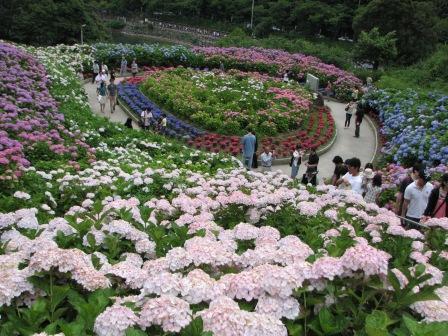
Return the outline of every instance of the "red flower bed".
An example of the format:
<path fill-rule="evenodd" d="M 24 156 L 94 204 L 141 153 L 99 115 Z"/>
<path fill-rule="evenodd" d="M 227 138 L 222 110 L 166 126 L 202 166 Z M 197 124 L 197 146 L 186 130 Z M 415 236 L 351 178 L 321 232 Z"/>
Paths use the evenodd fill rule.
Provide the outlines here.
<path fill-rule="evenodd" d="M 259 147 L 259 152 L 265 146 L 269 147 L 275 150 L 278 157 L 289 157 L 297 144 L 300 143 L 304 149 L 317 148 L 328 143 L 332 138 L 334 134 L 334 121 L 328 108 L 324 107 L 318 109 L 317 114 L 317 119 L 315 115 L 310 116 L 306 130 L 300 130 L 286 137 L 282 136 L 274 137 L 268 137 L 261 140 Z M 215 152 L 219 151 L 228 153 L 232 155 L 239 155 L 242 151 L 242 147 L 240 142 L 241 138 L 237 136 L 229 136 L 213 133 L 209 133 L 189 141 L 189 145 L 199 149 L 203 149 Z"/>

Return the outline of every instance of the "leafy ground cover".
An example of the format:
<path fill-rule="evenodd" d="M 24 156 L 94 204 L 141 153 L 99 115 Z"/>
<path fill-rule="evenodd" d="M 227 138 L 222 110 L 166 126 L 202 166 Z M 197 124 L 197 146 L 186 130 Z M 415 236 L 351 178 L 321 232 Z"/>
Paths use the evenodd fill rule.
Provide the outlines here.
<path fill-rule="evenodd" d="M 51 79 L 47 89 L 59 103 L 58 110 L 64 113 L 64 126 L 71 131 L 78 130 L 82 141 L 96 150 L 94 162 L 78 162 L 79 166 L 52 161 L 23 169 L 21 179 L 1 181 L 0 209 L 0 335 L 152 335 L 156 336 L 263 335 L 446 335 L 448 330 L 447 252 L 446 247 L 448 224 L 446 218 L 431 220 L 424 231 L 405 230 L 392 212 L 365 202 L 350 192 L 321 186 L 316 189 L 297 185 L 286 176 L 278 173 L 260 174 L 239 169 L 232 157 L 192 150 L 166 138 L 134 130 L 128 130 L 92 115 L 76 75 L 77 62 L 57 62 L 58 54 L 77 55 L 76 49 L 57 48 L 29 49 L 46 67 Z M 15 54 L 18 49 L 8 45 L 8 53 Z"/>

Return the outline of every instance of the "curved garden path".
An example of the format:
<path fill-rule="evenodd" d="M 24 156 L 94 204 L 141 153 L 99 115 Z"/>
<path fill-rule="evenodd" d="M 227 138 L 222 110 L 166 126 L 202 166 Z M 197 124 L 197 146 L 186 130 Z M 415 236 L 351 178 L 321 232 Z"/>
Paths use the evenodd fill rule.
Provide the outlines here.
<path fill-rule="evenodd" d="M 363 167 L 368 162 L 372 162 L 377 149 L 376 132 L 366 117 L 361 125 L 360 135 L 359 139 L 354 137 L 355 126 L 354 123 L 354 116 L 352 117 L 351 126 L 347 129 L 344 128 L 345 114 L 345 104 L 326 100 L 325 103 L 331 109 L 337 131 L 337 137 L 332 147 L 325 153 L 320 156 L 318 177 L 320 182 L 327 177 L 331 177 L 334 167 L 332 160 L 334 156 L 339 155 L 344 159 L 355 157 L 360 159 Z M 96 85 L 89 82 L 84 84 L 85 89 L 88 96 L 89 103 L 94 113 L 105 116 L 115 122 L 123 124 L 127 118 L 127 114 L 118 106 L 113 114 L 110 113 L 109 103 L 106 104 L 105 114 L 101 113 L 96 94 Z M 280 170 L 287 175 L 291 174 L 289 165 L 275 165 L 272 170 Z M 306 167 L 302 164 L 299 170 L 299 176 L 302 176 Z M 140 128 L 135 122 L 133 124 L 134 128 Z M 116 83 L 123 79 L 117 78 Z"/>
<path fill-rule="evenodd" d="M 327 100 L 324 102 L 331 110 L 332 115 L 335 121 L 335 127 L 337 130 L 337 137 L 332 147 L 325 153 L 320 156 L 319 164 L 318 168 L 319 172 L 318 177 L 321 183 L 323 178 L 331 177 L 333 173 L 334 167 L 332 160 L 334 156 L 339 155 L 345 160 L 352 157 L 357 157 L 361 160 L 362 168 L 367 162 L 372 162 L 377 150 L 377 142 L 376 133 L 373 124 L 369 124 L 368 116 L 364 119 L 361 125 L 359 138 L 354 137 L 355 129 L 355 124 L 354 120 L 355 116 L 352 117 L 350 128 L 344 129 L 345 115 L 345 108 L 346 104 Z M 279 169 L 286 174 L 290 175 L 290 169 L 289 165 L 277 165 L 272 169 Z M 299 178 L 305 171 L 305 166 L 302 164 L 299 170 Z"/>

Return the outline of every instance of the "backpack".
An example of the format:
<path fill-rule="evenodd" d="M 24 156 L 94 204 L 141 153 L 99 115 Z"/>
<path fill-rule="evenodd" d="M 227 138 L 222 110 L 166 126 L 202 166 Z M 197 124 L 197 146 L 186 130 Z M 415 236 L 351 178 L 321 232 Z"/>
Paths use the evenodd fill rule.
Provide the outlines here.
<path fill-rule="evenodd" d="M 290 161 L 289 166 L 292 167 L 294 159 L 294 155 L 292 155 Z M 300 157 L 299 155 L 297 165 L 300 165 L 302 161 L 301 155 Z"/>

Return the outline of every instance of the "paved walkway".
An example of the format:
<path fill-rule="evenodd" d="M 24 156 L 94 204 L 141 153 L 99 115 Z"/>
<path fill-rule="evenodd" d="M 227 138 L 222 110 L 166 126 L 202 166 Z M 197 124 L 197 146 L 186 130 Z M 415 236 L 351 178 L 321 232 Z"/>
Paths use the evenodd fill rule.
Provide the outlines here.
<path fill-rule="evenodd" d="M 96 88 L 96 84 L 90 82 L 83 85 L 88 96 L 88 100 L 92 110 L 95 114 L 109 118 L 113 122 L 119 123 L 123 125 L 129 116 L 123 111 L 119 105 L 116 106 L 114 113 L 111 113 L 109 100 L 106 102 L 105 113 L 100 113 L 100 105 L 97 98 Z M 133 121 L 133 128 L 140 129 L 139 125 Z M 117 85 L 120 81 L 124 79 L 119 77 L 115 81 Z"/>
<path fill-rule="evenodd" d="M 376 135 L 365 118 L 361 125 L 360 134 L 359 138 L 354 137 L 355 130 L 354 115 L 352 118 L 350 128 L 344 129 L 345 115 L 345 104 L 332 101 L 325 101 L 325 104 L 331 109 L 333 117 L 335 121 L 335 126 L 338 132 L 336 140 L 331 149 L 320 157 L 318 169 L 319 171 L 318 178 L 321 183 L 323 178 L 331 177 L 333 173 L 334 167 L 332 160 L 334 156 L 339 155 L 345 160 L 352 157 L 357 157 L 361 160 L 362 168 L 367 163 L 372 161 L 376 151 Z M 273 171 L 278 169 L 286 174 L 290 175 L 290 169 L 289 165 L 278 165 L 273 167 Z M 306 169 L 303 163 L 299 168 L 298 178 L 302 176 Z"/>
<path fill-rule="evenodd" d="M 345 113 L 345 104 L 331 101 L 326 101 L 326 105 L 331 109 L 333 117 L 335 121 L 335 126 L 338 132 L 335 142 L 328 152 L 327 152 L 320 157 L 318 169 L 319 171 L 318 178 L 321 184 L 323 178 L 331 177 L 335 166 L 332 162 L 333 157 L 337 155 L 341 156 L 344 160 L 353 157 L 358 157 L 361 161 L 363 167 L 367 162 L 372 162 L 376 149 L 376 135 L 366 119 L 361 125 L 360 135 L 359 139 L 354 137 L 355 127 L 354 120 L 355 116 L 352 117 L 350 128 L 344 129 Z M 110 118 L 111 121 L 123 124 L 127 120 L 127 115 L 117 104 L 115 112 L 111 115 L 109 102 L 107 102 L 104 114 L 100 112 L 100 107 L 97 99 L 96 90 L 96 85 L 89 82 L 84 85 L 86 91 L 88 95 L 90 105 L 94 113 Z M 275 165 L 272 170 L 280 170 L 285 174 L 290 175 L 290 169 L 289 165 Z M 305 166 L 303 163 L 300 167 L 298 177 L 301 177 L 305 171 Z M 133 121 L 134 129 L 140 127 Z M 124 78 L 117 78 L 115 82 L 119 82 Z"/>

